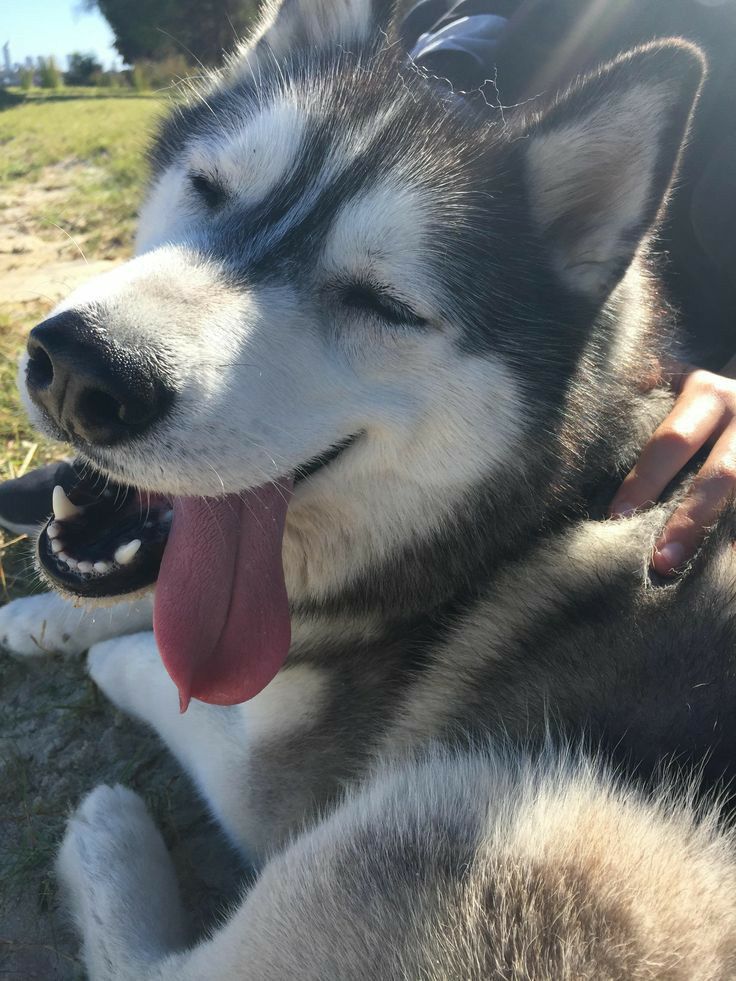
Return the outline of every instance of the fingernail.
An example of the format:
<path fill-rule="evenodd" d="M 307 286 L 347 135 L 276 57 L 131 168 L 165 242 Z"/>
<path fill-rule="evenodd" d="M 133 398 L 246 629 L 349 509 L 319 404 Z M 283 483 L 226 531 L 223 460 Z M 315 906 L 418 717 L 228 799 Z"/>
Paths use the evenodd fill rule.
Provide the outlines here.
<path fill-rule="evenodd" d="M 670 542 L 659 548 L 655 548 L 655 554 L 660 560 L 659 564 L 668 571 L 675 571 L 682 565 L 685 559 L 685 549 L 683 545 L 677 542 Z"/>
<path fill-rule="evenodd" d="M 624 518 L 632 516 L 635 513 L 636 509 L 633 505 L 628 502 L 622 502 L 615 507 L 615 508 L 611 513 L 612 517 L 620 517 Z"/>

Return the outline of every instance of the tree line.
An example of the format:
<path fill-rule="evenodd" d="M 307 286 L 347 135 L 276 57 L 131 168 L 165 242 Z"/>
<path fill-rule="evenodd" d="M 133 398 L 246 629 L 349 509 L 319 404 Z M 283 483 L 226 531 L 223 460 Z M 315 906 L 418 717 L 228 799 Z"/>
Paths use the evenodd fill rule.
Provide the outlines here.
<path fill-rule="evenodd" d="M 220 65 L 225 54 L 233 49 L 237 40 L 248 32 L 257 13 L 260 0 L 85 0 L 86 9 L 98 9 L 111 26 L 115 39 L 114 45 L 123 60 L 130 65 L 143 61 L 160 61 L 182 55 L 192 63 L 210 67 Z"/>
<path fill-rule="evenodd" d="M 18 73 L 18 84 L 22 90 L 29 91 L 36 87 L 55 90 L 67 86 L 78 87 L 125 88 L 140 91 L 157 90 L 169 87 L 174 82 L 191 74 L 192 66 L 189 60 L 180 55 L 154 60 L 138 60 L 132 67 L 119 70 L 115 68 L 105 69 L 93 53 L 74 52 L 67 57 L 68 67 L 66 71 L 62 70 L 53 56 L 38 58 L 35 64 L 22 67 Z"/>

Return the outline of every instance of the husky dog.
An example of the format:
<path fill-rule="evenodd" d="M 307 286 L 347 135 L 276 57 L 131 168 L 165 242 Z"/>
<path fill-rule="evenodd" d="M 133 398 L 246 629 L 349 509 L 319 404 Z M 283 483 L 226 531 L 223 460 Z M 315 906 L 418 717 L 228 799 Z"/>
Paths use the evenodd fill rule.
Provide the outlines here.
<path fill-rule="evenodd" d="M 134 260 L 70 296 L 30 337 L 24 372 L 32 415 L 42 428 L 70 440 L 90 463 L 89 477 L 69 496 L 57 490 L 53 518 L 38 537 L 38 560 L 49 582 L 67 596 L 109 602 L 156 585 L 152 628 L 137 601 L 70 640 L 60 637 L 66 599 L 46 597 L 17 601 L 0 614 L 0 638 L 18 652 L 42 619 L 46 646 L 89 646 L 90 675 L 118 707 L 153 726 L 191 775 L 231 840 L 262 868 L 259 880 L 218 933 L 189 949 L 170 859 L 139 797 L 122 787 L 94 789 L 70 820 L 58 865 L 93 980 L 482 979 L 724 979 L 736 977 L 736 860 L 713 799 L 736 759 L 736 633 L 730 517 L 724 517 L 691 567 L 671 585 L 650 580 L 648 557 L 669 505 L 613 523 L 603 517 L 613 489 L 671 403 L 661 383 L 672 348 L 669 310 L 660 296 L 647 249 L 672 181 L 704 72 L 699 50 L 680 40 L 654 41 L 581 80 L 544 110 L 490 116 L 404 63 L 389 9 L 360 0 L 284 0 L 225 71 L 165 124 L 152 154 L 153 174 Z"/>

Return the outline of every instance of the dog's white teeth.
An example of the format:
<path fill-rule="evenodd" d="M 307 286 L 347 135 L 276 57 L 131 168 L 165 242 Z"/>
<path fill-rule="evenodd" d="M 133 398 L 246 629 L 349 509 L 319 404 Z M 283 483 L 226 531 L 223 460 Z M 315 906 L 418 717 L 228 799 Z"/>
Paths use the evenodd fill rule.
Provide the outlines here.
<path fill-rule="evenodd" d="M 61 484 L 54 487 L 52 498 L 52 504 L 54 516 L 57 521 L 63 521 L 74 517 L 82 513 L 83 509 L 76 506 L 70 501 Z"/>
<path fill-rule="evenodd" d="M 134 539 L 128 543 L 119 547 L 114 554 L 115 562 L 121 565 L 129 564 L 134 558 L 141 546 L 141 539 Z"/>
<path fill-rule="evenodd" d="M 68 562 L 69 557 L 66 552 L 60 551 L 56 553 L 57 560 L 58 559 L 64 562 Z"/>
<path fill-rule="evenodd" d="M 94 563 L 94 571 L 100 574 L 106 574 L 111 571 L 112 567 L 111 563 L 104 561 L 99 561 Z"/>
<path fill-rule="evenodd" d="M 94 564 L 88 561 L 82 561 L 78 563 L 77 568 L 79 572 L 84 574 L 91 573 L 94 569 Z"/>
<path fill-rule="evenodd" d="M 64 556 L 64 560 L 69 568 L 73 571 L 78 570 L 79 562 L 75 559 L 69 556 Z M 59 557 L 62 558 L 61 554 Z"/>
<path fill-rule="evenodd" d="M 53 554 L 57 555 L 62 552 L 64 546 L 60 540 L 55 539 L 51 541 L 51 549 Z"/>
<path fill-rule="evenodd" d="M 46 530 L 47 536 L 50 539 L 55 539 L 60 535 L 61 531 L 61 527 L 59 523 L 55 522 L 51 522 L 48 526 Z"/>

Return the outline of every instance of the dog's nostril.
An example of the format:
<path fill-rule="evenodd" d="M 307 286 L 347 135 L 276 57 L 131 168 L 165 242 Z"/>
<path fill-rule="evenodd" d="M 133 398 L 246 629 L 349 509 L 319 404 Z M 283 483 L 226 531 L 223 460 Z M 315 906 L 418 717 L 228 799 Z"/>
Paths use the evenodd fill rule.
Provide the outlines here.
<path fill-rule="evenodd" d="M 27 378 L 31 385 L 38 389 L 43 389 L 47 388 L 52 384 L 54 376 L 54 371 L 52 362 L 49 356 L 43 348 L 39 345 L 35 345 L 29 352 L 29 360 L 27 366 Z"/>
<path fill-rule="evenodd" d="M 96 426 L 117 426 L 124 420 L 125 410 L 124 404 L 111 395 L 101 390 L 89 389 L 80 394 L 77 411 L 81 418 Z"/>

